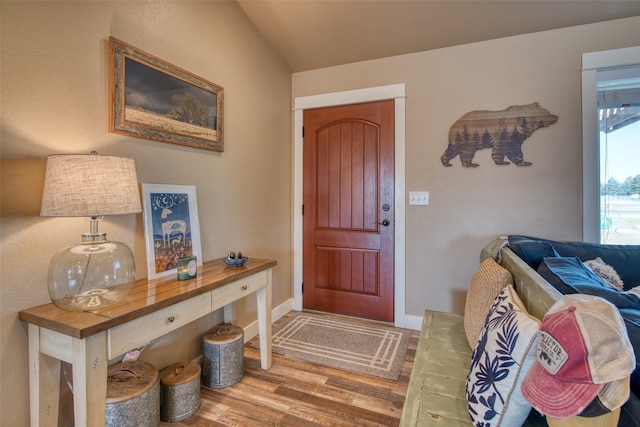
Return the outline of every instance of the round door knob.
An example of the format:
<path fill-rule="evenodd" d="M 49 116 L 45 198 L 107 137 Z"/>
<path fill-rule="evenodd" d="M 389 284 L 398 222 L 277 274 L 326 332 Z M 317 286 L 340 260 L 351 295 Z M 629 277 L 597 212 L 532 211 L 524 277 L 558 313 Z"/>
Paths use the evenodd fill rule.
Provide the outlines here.
<path fill-rule="evenodd" d="M 385 227 L 390 225 L 390 221 L 388 219 L 384 219 L 386 220 L 383 220 L 380 224 L 384 226 L 385 226 Z"/>

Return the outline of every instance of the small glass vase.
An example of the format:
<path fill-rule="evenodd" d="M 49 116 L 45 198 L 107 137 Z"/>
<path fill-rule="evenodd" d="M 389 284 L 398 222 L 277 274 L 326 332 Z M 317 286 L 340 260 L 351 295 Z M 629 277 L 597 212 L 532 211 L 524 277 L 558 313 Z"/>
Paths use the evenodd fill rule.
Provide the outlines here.
<path fill-rule="evenodd" d="M 84 234 L 82 243 L 62 250 L 55 255 L 50 264 L 48 274 L 48 289 L 50 297 L 54 304 L 62 309 L 74 311 L 85 311 L 105 308 L 118 302 L 127 297 L 131 290 L 135 281 L 135 262 L 131 250 L 124 243 L 106 240 L 106 234 Z"/>

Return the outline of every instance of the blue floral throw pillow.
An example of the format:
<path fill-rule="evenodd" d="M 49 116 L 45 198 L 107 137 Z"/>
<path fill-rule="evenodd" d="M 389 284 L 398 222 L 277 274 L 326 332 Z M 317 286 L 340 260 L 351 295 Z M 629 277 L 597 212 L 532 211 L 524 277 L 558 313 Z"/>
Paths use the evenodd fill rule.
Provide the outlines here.
<path fill-rule="evenodd" d="M 497 296 L 487 316 L 485 324 L 473 353 L 470 369 L 466 382 L 466 394 L 469 413 L 475 427 L 519 426 L 523 424 L 531 410 L 531 406 L 522 396 L 520 385 L 535 359 L 535 341 L 541 322 L 528 314 L 512 285 L 508 285 Z"/>

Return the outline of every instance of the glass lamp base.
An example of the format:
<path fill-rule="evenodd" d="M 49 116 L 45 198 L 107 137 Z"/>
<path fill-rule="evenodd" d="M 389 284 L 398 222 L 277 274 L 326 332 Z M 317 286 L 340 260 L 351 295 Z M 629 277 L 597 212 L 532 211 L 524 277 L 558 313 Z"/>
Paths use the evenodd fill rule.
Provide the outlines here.
<path fill-rule="evenodd" d="M 135 264 L 133 255 L 130 249 L 123 243 L 104 240 L 104 234 L 101 239 L 87 239 L 86 243 L 70 247 L 59 252 L 52 260 L 49 267 L 48 282 L 49 294 L 54 304 L 62 309 L 74 311 L 85 311 L 105 308 L 118 302 L 127 297 L 135 281 Z"/>

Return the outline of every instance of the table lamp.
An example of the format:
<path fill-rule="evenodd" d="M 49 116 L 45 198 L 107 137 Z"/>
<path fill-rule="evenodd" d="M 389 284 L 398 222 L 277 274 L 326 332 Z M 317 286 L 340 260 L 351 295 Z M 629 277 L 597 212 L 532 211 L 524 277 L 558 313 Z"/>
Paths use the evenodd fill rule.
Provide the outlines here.
<path fill-rule="evenodd" d="M 47 160 L 41 211 L 41 216 L 90 217 L 90 231 L 81 235 L 81 243 L 59 251 L 50 262 L 48 273 L 48 290 L 53 303 L 62 309 L 76 311 L 101 309 L 116 303 L 127 297 L 135 280 L 135 261 L 131 250 L 121 242 L 107 241 L 105 233 L 98 233 L 98 222 L 103 216 L 142 212 L 134 160 L 125 158 L 92 154 L 50 155 Z"/>

